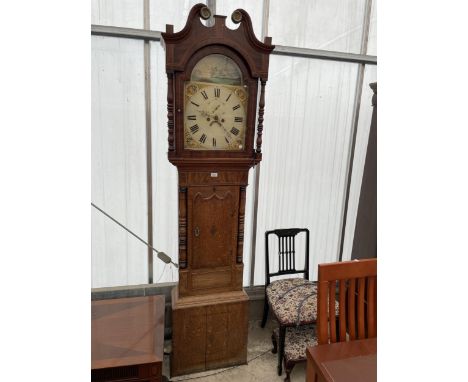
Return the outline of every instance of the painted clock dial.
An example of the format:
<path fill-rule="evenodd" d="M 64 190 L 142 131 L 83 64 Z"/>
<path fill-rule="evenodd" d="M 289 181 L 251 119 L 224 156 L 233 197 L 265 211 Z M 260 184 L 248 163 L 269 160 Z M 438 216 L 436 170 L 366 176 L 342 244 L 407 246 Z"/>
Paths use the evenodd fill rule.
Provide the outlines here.
<path fill-rule="evenodd" d="M 233 60 L 220 54 L 211 54 L 200 60 L 193 69 L 190 81 L 185 81 L 184 133 L 185 137 L 184 144 L 185 149 L 194 150 L 215 150 L 238 151 L 244 150 L 245 144 L 248 92 L 247 86 L 243 84 L 241 72 Z"/>

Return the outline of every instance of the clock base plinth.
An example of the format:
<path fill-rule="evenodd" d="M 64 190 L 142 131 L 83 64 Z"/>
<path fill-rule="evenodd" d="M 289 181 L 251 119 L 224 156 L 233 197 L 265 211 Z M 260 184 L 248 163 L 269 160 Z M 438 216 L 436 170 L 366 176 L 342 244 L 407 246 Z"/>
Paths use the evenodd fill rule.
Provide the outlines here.
<path fill-rule="evenodd" d="M 171 372 L 172 377 L 186 374 L 247 363 L 247 347 L 249 299 L 244 290 L 219 293 L 200 296 L 179 297 L 178 286 L 172 290 L 172 339 Z"/>

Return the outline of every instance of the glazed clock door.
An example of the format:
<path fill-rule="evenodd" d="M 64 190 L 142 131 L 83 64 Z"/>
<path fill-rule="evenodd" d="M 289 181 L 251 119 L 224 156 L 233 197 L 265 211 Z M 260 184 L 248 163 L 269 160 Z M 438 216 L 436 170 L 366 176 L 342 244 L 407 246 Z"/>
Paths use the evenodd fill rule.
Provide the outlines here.
<path fill-rule="evenodd" d="M 188 199 L 189 201 L 189 229 L 191 233 L 189 241 L 189 257 L 191 257 L 192 269 L 198 269 L 220 267 L 230 267 L 235 260 L 238 217 L 239 188 L 235 186 L 203 186 L 201 187 L 189 187 Z"/>

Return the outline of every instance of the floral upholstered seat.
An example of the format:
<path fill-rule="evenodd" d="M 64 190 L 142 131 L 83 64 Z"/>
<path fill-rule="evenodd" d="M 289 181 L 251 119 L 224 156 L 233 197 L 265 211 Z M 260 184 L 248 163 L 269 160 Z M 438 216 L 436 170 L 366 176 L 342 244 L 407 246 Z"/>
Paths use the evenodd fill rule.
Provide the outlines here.
<path fill-rule="evenodd" d="M 303 325 L 305 326 L 293 327 L 288 327 L 286 332 L 284 356 L 285 363 L 294 362 L 306 361 L 306 347 L 315 346 L 318 344 L 315 330 L 313 325 Z M 278 341 L 279 335 L 279 330 L 277 327 L 274 331 L 275 340 Z"/>
<path fill-rule="evenodd" d="M 296 363 L 302 362 L 306 361 L 306 347 L 316 346 L 318 342 L 315 332 L 315 325 L 303 325 L 305 326 L 292 327 L 288 327 L 286 331 L 284 350 L 284 360 L 286 375 L 285 382 L 289 381 L 292 369 Z M 279 328 L 275 329 L 273 334 L 274 346 L 276 347 L 279 340 Z"/>
<path fill-rule="evenodd" d="M 292 326 L 308 324 L 315 322 L 317 318 L 317 283 L 301 278 L 292 278 L 273 281 L 266 289 L 267 298 L 280 324 L 284 326 Z"/>

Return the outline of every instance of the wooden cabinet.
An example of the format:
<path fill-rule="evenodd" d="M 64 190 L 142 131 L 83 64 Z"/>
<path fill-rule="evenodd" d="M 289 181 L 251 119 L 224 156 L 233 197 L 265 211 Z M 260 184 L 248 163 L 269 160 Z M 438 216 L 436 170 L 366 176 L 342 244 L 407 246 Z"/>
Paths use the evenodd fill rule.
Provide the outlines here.
<path fill-rule="evenodd" d="M 178 300 L 176 288 L 172 295 L 172 324 L 173 328 L 171 370 L 171 376 L 176 376 L 188 373 L 246 363 L 247 357 L 248 311 L 248 298 L 244 291 L 229 292 L 215 295 L 187 297 Z"/>

